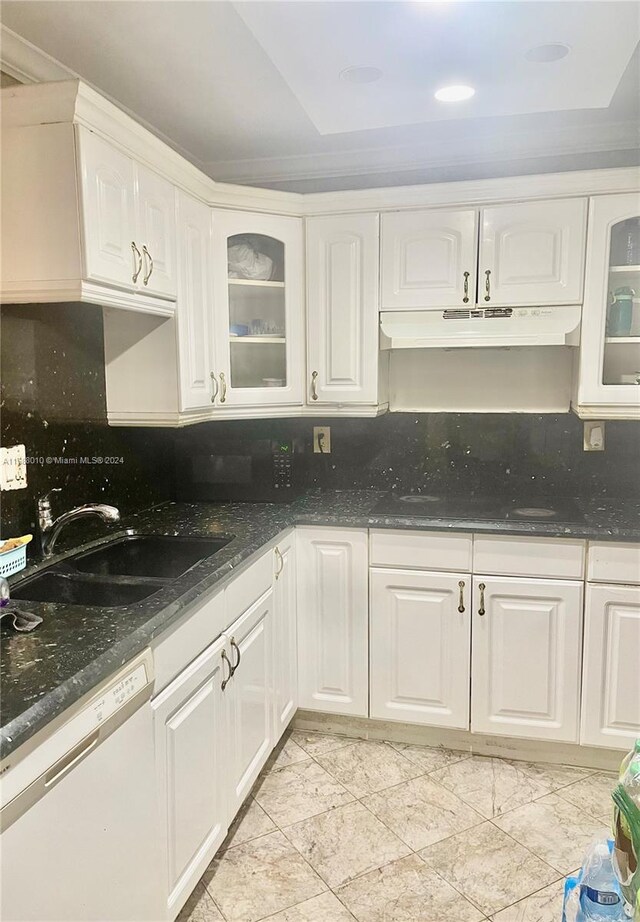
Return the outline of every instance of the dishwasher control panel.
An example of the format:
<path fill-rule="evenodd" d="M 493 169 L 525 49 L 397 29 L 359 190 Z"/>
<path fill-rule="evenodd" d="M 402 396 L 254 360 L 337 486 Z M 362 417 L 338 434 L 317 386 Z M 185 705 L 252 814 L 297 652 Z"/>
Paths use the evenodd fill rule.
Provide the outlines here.
<path fill-rule="evenodd" d="M 92 703 L 92 710 L 95 726 L 99 725 L 106 719 L 111 716 L 123 705 L 145 687 L 148 681 L 147 672 L 144 663 L 140 663 L 136 668 L 120 679 L 118 683 L 108 688 L 102 696 Z"/>

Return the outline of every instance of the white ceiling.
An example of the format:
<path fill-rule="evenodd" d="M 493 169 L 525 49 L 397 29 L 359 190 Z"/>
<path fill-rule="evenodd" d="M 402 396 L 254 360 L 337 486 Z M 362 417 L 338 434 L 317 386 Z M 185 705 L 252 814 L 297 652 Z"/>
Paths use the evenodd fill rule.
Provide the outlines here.
<path fill-rule="evenodd" d="M 491 0 L 454 0 L 450 2 L 339 2 L 224 2 L 175 0 L 3 0 L 1 14 L 3 24 L 119 103 L 215 179 L 304 191 L 389 185 L 638 163 L 640 60 L 640 5 L 635 2 Z M 435 102 L 432 94 L 438 86 L 455 82 L 471 83 L 477 90 L 472 100 L 454 106 Z M 568 44 L 571 54 L 553 63 L 533 64 L 524 57 L 529 48 L 549 41 Z M 347 83 L 338 76 L 347 66 L 370 65 L 383 71 L 380 81 L 367 84 Z"/>

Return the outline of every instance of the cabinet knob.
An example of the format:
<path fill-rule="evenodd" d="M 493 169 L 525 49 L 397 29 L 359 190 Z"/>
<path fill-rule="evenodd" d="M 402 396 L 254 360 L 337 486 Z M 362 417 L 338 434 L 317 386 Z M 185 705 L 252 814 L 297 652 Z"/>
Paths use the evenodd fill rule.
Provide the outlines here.
<path fill-rule="evenodd" d="M 469 282 L 470 272 L 466 271 L 463 274 L 464 278 L 463 293 L 464 294 L 463 299 L 463 303 L 469 303 Z"/>
<path fill-rule="evenodd" d="M 227 385 L 226 383 L 225 374 L 221 371 L 219 375 L 220 381 L 221 394 L 220 397 L 220 403 L 223 404 L 226 402 Z"/>
<path fill-rule="evenodd" d="M 311 397 L 314 401 L 318 400 L 317 388 L 317 384 L 318 372 L 313 370 L 311 377 Z"/>
<path fill-rule="evenodd" d="M 211 403 L 214 404 L 219 392 L 219 387 L 217 379 L 214 372 L 210 372 L 210 376 L 212 384 L 212 390 Z"/>
<path fill-rule="evenodd" d="M 278 580 L 284 569 L 284 559 L 279 547 L 275 547 L 275 553 L 276 559 L 278 563 L 278 568 L 275 574 L 275 579 Z"/>

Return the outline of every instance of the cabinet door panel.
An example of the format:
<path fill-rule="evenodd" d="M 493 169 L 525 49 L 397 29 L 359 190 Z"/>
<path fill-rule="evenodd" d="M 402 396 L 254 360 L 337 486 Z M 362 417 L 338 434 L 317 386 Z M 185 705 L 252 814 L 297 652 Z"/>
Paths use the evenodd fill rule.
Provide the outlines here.
<path fill-rule="evenodd" d="M 236 670 L 225 691 L 229 716 L 228 720 L 231 745 L 230 815 L 234 815 L 248 795 L 273 746 L 272 737 L 272 644 L 273 592 L 269 591 L 233 624 L 226 635 L 228 655 Z"/>
<path fill-rule="evenodd" d="M 313 389 L 308 396 L 310 404 L 338 403 L 376 404 L 378 398 L 378 216 L 374 214 L 320 217 L 307 219 L 308 361 L 309 374 L 317 373 Z"/>
<path fill-rule="evenodd" d="M 176 211 L 175 188 L 167 181 L 153 172 L 137 165 L 137 201 L 138 205 L 137 228 L 138 243 L 148 251 L 149 257 L 143 252 L 143 271 L 138 281 L 141 289 L 148 293 L 168 297 L 176 297 Z"/>
<path fill-rule="evenodd" d="M 213 221 L 213 275 L 217 358 L 215 371 L 222 381 L 216 406 L 251 406 L 298 405 L 303 403 L 304 327 L 304 273 L 303 226 L 300 218 L 238 212 L 215 211 Z"/>
<path fill-rule="evenodd" d="M 585 248 L 586 244 L 586 199 L 573 199 L 548 202 L 528 203 L 483 208 L 480 247 L 478 305 L 488 307 L 495 305 L 528 305 L 581 303 L 582 298 Z M 490 273 L 487 287 L 487 271 Z"/>
<path fill-rule="evenodd" d="M 178 204 L 179 286 L 177 318 L 180 373 L 180 410 L 186 410 L 212 407 L 213 390 L 211 376 L 214 366 L 213 321 L 213 310 L 210 265 L 211 213 L 209 207 L 184 195 L 180 195 Z"/>
<path fill-rule="evenodd" d="M 275 564 L 274 614 L 274 743 L 279 739 L 295 715 L 298 701 L 296 603 L 296 581 L 295 532 L 291 533 L 277 544 L 277 550 L 274 554 Z"/>
<path fill-rule="evenodd" d="M 371 569 L 370 581 L 370 696 L 372 717 L 464 729 L 469 728 L 470 642 L 470 618 L 471 588 L 469 575 Z"/>
<path fill-rule="evenodd" d="M 80 128 L 78 134 L 79 152 L 82 175 L 82 198 L 85 275 L 88 279 L 103 282 L 131 290 L 135 288 L 133 276 L 138 264 L 132 248 L 136 229 L 134 164 L 131 159 L 91 132 Z M 140 243 L 136 240 L 136 244 L 140 250 Z"/>
<path fill-rule="evenodd" d="M 160 809 L 165 835 L 168 880 L 166 897 L 169 915 L 173 918 L 189 895 L 224 838 L 227 827 L 227 815 L 223 787 L 226 770 L 226 731 L 221 688 L 223 640 L 219 640 L 206 650 L 153 701 Z"/>
<path fill-rule="evenodd" d="M 576 582 L 548 580 L 501 579 L 489 576 L 474 576 L 473 604 L 472 687 L 472 731 L 572 742 L 577 741 L 581 663 L 580 649 L 583 585 Z"/>
<path fill-rule="evenodd" d="M 640 367 L 640 302 L 637 296 L 640 289 L 640 265 L 626 264 L 628 259 L 636 260 L 635 252 L 621 254 L 619 234 L 630 221 L 637 226 L 640 214 L 638 193 L 596 196 L 589 201 L 589 228 L 580 350 L 577 400 L 578 410 L 588 410 L 587 415 L 601 419 L 611 417 L 636 419 L 640 417 L 640 390 L 634 374 Z M 613 304 L 617 300 L 616 293 L 631 288 L 636 294 L 629 307 L 630 315 L 626 330 L 617 329 Z"/>
<path fill-rule="evenodd" d="M 582 730 L 580 740 L 582 744 L 626 749 L 630 749 L 640 732 L 640 588 L 608 585 L 599 586 L 587 585 L 585 612 L 584 667 L 582 699 Z"/>
<path fill-rule="evenodd" d="M 466 305 L 473 305 L 475 296 L 477 247 L 477 211 L 471 209 L 458 211 L 427 211 L 390 213 L 382 216 L 382 310 L 455 306 L 462 308 Z"/>
<path fill-rule="evenodd" d="M 297 536 L 298 580 L 298 641 L 299 707 L 349 715 L 368 716 L 368 604 L 367 571 L 368 561 L 366 532 L 344 529 L 299 529 Z"/>

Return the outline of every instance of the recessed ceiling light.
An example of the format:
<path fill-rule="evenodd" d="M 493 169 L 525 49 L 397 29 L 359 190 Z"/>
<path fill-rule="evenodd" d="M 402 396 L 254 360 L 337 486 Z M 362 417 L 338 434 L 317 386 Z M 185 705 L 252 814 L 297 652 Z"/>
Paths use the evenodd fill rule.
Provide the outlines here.
<path fill-rule="evenodd" d="M 455 102 L 467 100 L 474 96 L 476 90 L 472 87 L 467 85 L 452 85 L 443 87 L 437 90 L 434 95 L 438 101 L 447 102 Z"/>
<path fill-rule="evenodd" d="M 363 84 L 375 82 L 381 78 L 383 74 L 382 70 L 374 66 L 361 65 L 359 66 L 352 66 L 347 68 L 340 72 L 339 76 L 343 81 L 358 84 Z"/>
<path fill-rule="evenodd" d="M 562 43 L 549 43 L 536 46 L 530 49 L 526 52 L 525 57 L 528 61 L 536 63 L 550 63 L 561 59 L 567 56 L 570 52 L 570 47 Z"/>

